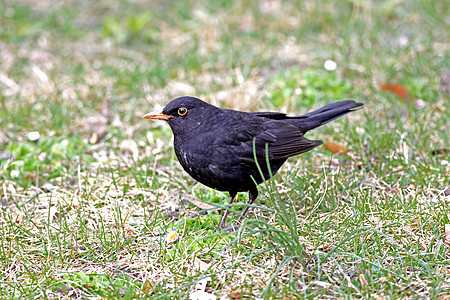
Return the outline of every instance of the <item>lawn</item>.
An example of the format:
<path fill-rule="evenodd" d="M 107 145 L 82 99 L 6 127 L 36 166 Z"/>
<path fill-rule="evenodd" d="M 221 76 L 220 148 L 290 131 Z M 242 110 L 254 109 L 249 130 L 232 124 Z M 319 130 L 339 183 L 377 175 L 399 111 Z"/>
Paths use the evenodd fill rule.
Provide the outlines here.
<path fill-rule="evenodd" d="M 0 235 L 0 299 L 121 298 L 193 298 L 196 290 L 207 299 L 230 299 L 365 298 L 369 299 L 428 298 L 448 299 L 450 293 L 450 197 L 449 132 L 450 114 L 449 5 L 440 0 L 338 1 L 293 1 L 271 0 L 247 1 L 148 1 L 0 0 Z M 354 99 L 365 104 L 363 108 L 307 134 L 308 139 L 322 139 L 328 145 L 289 160 L 275 177 L 259 186 L 260 196 L 237 232 L 224 232 L 217 228 L 229 195 L 198 184 L 183 171 L 174 155 L 171 130 L 165 122 L 142 120 L 144 113 L 161 110 L 172 98 L 185 95 L 196 96 L 217 106 L 248 111 L 281 111 L 293 115 L 303 114 L 335 100 Z M 241 192 L 228 222 L 233 223 L 249 196 Z"/>

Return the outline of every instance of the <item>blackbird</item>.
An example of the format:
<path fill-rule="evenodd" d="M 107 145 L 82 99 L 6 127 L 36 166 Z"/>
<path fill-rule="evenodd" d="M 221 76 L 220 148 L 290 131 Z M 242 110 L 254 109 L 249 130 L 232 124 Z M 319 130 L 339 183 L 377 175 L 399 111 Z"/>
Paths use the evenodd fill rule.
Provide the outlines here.
<path fill-rule="evenodd" d="M 219 108 L 196 98 L 187 96 L 177 98 L 168 103 L 161 113 L 149 113 L 142 117 L 146 119 L 157 119 L 167 121 L 174 135 L 174 147 L 177 158 L 184 169 L 190 176 L 205 185 L 214 189 L 229 192 L 230 205 L 238 192 L 249 192 L 249 198 L 248 205 L 252 204 L 258 196 L 257 185 L 275 175 L 279 169 L 288 158 L 309 151 L 323 143 L 319 140 L 309 140 L 304 137 L 305 133 L 315 128 L 325 124 L 362 106 L 364 104 L 349 100 L 332 103 L 320 109 L 301 116 L 288 116 L 284 113 L 274 112 L 244 112 Z M 227 209 L 220 223 L 220 228 L 226 228 Z M 250 206 L 246 206 L 239 217 L 238 221 L 244 216 Z"/>

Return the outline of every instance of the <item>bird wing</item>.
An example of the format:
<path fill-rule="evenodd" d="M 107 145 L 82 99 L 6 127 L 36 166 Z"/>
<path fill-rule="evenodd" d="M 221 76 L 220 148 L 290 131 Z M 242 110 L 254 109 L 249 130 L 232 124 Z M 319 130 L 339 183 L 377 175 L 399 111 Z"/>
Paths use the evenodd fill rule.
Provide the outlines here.
<path fill-rule="evenodd" d="M 269 159 L 285 159 L 308 151 L 322 144 L 322 141 L 313 140 L 309 140 L 304 137 L 302 132 L 297 127 L 282 121 L 275 121 L 265 122 L 263 131 L 258 135 L 256 137 L 256 142 L 264 145 L 267 144 L 269 151 Z"/>
<path fill-rule="evenodd" d="M 211 187 L 222 190 L 244 190 L 254 185 L 253 178 L 258 183 L 263 181 L 256 166 L 260 167 L 264 180 L 275 174 L 287 158 L 308 151 L 322 143 L 321 141 L 311 141 L 303 137 L 302 132 L 295 126 L 285 121 L 257 117 L 251 118 L 243 114 L 232 113 L 225 118 L 220 118 L 219 122 L 209 123 L 210 128 L 194 135 L 192 140 L 190 140 L 186 160 L 190 162 L 181 165 L 186 165 L 185 170 L 199 181 Z M 185 157 L 183 153 L 177 154 L 181 163 Z M 196 169 L 190 169 L 191 165 L 195 165 Z M 267 160 L 271 161 L 269 170 Z M 269 151 L 266 155 L 266 146 Z"/>
<path fill-rule="evenodd" d="M 322 144 L 322 141 L 309 140 L 304 137 L 302 132 L 295 126 L 283 121 L 277 120 L 266 121 L 260 123 L 258 130 L 251 130 L 251 125 L 245 133 L 241 133 L 241 145 L 242 147 L 238 154 L 239 154 L 241 160 L 255 163 L 255 153 L 254 149 L 256 149 L 256 156 L 259 161 L 266 161 L 267 157 L 270 161 L 277 160 L 284 160 L 288 158 L 308 151 Z M 266 146 L 268 150 L 268 156 L 266 153 Z"/>
<path fill-rule="evenodd" d="M 263 117 L 265 117 L 266 118 L 279 120 L 284 119 L 287 117 L 285 113 L 273 112 L 250 112 L 248 113 L 254 116 Z"/>

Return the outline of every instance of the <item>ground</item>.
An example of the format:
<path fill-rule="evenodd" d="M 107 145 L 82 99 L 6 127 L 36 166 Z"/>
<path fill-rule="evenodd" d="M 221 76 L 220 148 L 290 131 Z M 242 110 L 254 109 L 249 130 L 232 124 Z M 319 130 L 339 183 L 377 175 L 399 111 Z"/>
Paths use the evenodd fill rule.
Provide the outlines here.
<path fill-rule="evenodd" d="M 311 1 L 262 0 L 258 1 L 101 1 L 0 0 L 0 233 L 0 294 L 2 298 L 193 298 L 196 288 L 205 292 L 204 297 L 228 299 L 255 298 L 375 298 L 448 298 L 450 293 L 450 218 L 449 113 L 450 74 L 448 29 L 450 11 L 444 1 Z M 323 139 L 325 146 L 289 160 L 275 177 L 259 187 L 260 196 L 238 232 L 222 232 L 217 227 L 228 196 L 197 183 L 180 168 L 173 151 L 170 128 L 162 121 L 141 120 L 142 115 L 159 110 L 172 99 L 184 95 L 196 96 L 218 106 L 248 111 L 271 110 L 300 115 L 335 100 L 354 99 L 364 103 L 364 108 L 308 134 L 309 139 Z M 228 222 L 232 223 L 248 198 L 242 192 Z"/>

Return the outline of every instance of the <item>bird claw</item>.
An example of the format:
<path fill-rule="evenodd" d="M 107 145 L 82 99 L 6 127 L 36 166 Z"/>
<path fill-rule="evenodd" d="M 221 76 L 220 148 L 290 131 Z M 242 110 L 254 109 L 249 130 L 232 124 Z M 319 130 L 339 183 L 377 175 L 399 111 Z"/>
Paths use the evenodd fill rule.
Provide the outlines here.
<path fill-rule="evenodd" d="M 219 228 L 226 232 L 230 232 L 230 233 L 238 231 L 240 229 L 241 225 L 240 223 L 234 223 L 236 224 L 226 226 L 222 226 L 222 224 L 220 224 Z"/>

